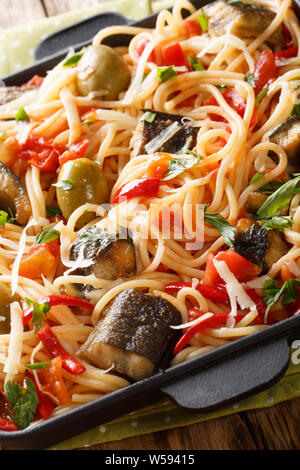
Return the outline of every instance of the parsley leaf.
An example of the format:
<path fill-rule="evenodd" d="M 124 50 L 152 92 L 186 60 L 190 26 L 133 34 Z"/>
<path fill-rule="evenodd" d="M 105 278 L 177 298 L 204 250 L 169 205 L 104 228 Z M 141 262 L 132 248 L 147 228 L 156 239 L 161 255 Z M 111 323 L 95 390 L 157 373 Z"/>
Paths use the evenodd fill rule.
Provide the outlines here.
<path fill-rule="evenodd" d="M 202 14 L 197 17 L 199 23 L 203 32 L 206 32 L 208 29 L 208 17 L 205 12 L 203 8 L 201 8 L 201 12 Z"/>
<path fill-rule="evenodd" d="M 41 329 L 43 321 L 45 320 L 50 309 L 50 306 L 48 302 L 40 303 L 31 300 L 27 298 L 25 298 L 26 304 L 27 302 L 28 307 L 32 307 L 33 311 L 33 315 L 32 320 L 34 325 L 34 329 L 35 333 Z"/>
<path fill-rule="evenodd" d="M 215 213 L 209 214 L 206 212 L 207 208 L 207 206 L 205 206 L 204 211 L 204 222 L 205 222 L 212 226 L 219 231 L 222 235 L 224 239 L 224 241 L 228 246 L 233 247 L 234 245 L 236 233 L 236 227 L 232 226 L 227 220 L 218 213 Z"/>
<path fill-rule="evenodd" d="M 267 86 L 265 86 L 258 94 L 256 97 L 255 102 L 255 107 L 258 107 L 259 104 L 267 92 Z"/>
<path fill-rule="evenodd" d="M 31 380 L 26 377 L 25 379 L 26 389 L 24 389 L 17 383 L 12 384 L 11 381 L 8 381 L 5 387 L 6 395 L 9 402 L 12 408 L 12 411 L 10 411 L 10 416 L 14 423 L 21 429 L 26 428 L 32 421 L 35 415 L 38 402 L 39 402 L 35 386 Z"/>
<path fill-rule="evenodd" d="M 70 180 L 63 180 L 59 182 L 52 185 L 53 186 L 54 186 L 65 191 L 68 191 L 73 188 L 74 184 L 74 182 Z"/>
<path fill-rule="evenodd" d="M 250 184 L 253 184 L 254 183 L 263 177 L 264 175 L 260 173 L 256 173 L 252 178 L 251 177 Z"/>
<path fill-rule="evenodd" d="M 254 76 L 249 72 L 247 72 L 245 76 L 245 81 L 249 83 L 254 89 L 256 85 Z"/>
<path fill-rule="evenodd" d="M 51 359 L 50 361 L 42 362 L 38 362 L 31 364 L 29 364 L 25 365 L 26 368 L 32 370 L 39 370 L 43 369 L 48 366 L 51 362 Z"/>
<path fill-rule="evenodd" d="M 299 119 L 300 117 L 300 104 L 296 105 L 295 105 L 292 112 L 292 115 L 297 116 Z"/>
<path fill-rule="evenodd" d="M 228 85 L 224 85 L 226 84 L 222 85 L 217 85 L 216 87 L 221 91 L 226 90 L 228 87 Z"/>
<path fill-rule="evenodd" d="M 145 122 L 151 123 L 155 120 L 156 114 L 156 113 L 148 111 L 147 111 L 141 116 L 140 121 L 147 121 Z"/>
<path fill-rule="evenodd" d="M 26 122 L 30 121 L 30 119 L 28 115 L 23 106 L 22 106 L 17 113 L 15 117 L 16 122 L 21 122 L 28 121 Z"/>
<path fill-rule="evenodd" d="M 63 67 L 72 67 L 76 66 L 82 57 L 85 51 L 85 48 L 79 52 L 70 57 L 67 58 L 63 64 Z"/>
<path fill-rule="evenodd" d="M 262 297 L 265 302 L 267 303 L 267 307 L 265 315 L 264 321 L 266 324 L 268 313 L 271 308 L 280 298 L 282 295 L 282 303 L 285 304 L 291 303 L 299 297 L 299 294 L 295 286 L 300 286 L 300 280 L 292 278 L 285 281 L 282 286 L 278 286 L 277 281 L 270 279 L 265 281 L 263 289 L 264 289 L 264 293 Z"/>
<path fill-rule="evenodd" d="M 270 195 L 257 212 L 258 216 L 263 218 L 266 217 L 271 217 L 275 215 L 277 211 L 283 208 L 288 205 L 291 199 L 295 193 L 299 192 L 297 186 L 300 180 L 300 175 L 295 178 L 290 180 L 282 185 L 274 192 Z"/>
<path fill-rule="evenodd" d="M 157 75 L 158 79 L 162 82 L 164 82 L 176 76 L 177 74 L 177 73 L 174 68 L 174 66 L 168 66 L 170 67 L 158 68 L 157 71 Z"/>
<path fill-rule="evenodd" d="M 282 231 L 286 228 L 292 226 L 293 222 L 293 217 L 291 216 L 275 216 L 270 219 L 263 222 L 267 230 L 275 230 Z"/>
<path fill-rule="evenodd" d="M 60 208 L 58 207 L 51 206 L 46 203 L 46 207 L 47 215 L 50 217 L 57 217 L 61 215 L 62 214 Z"/>
<path fill-rule="evenodd" d="M 48 243 L 53 241 L 60 237 L 61 233 L 57 230 L 54 229 L 50 227 L 44 227 L 42 232 L 36 236 L 35 245 L 43 244 L 44 243 Z"/>
<path fill-rule="evenodd" d="M 166 181 L 170 180 L 178 176 L 187 170 L 193 168 L 197 166 L 201 163 L 202 157 L 194 152 L 188 150 L 184 152 L 190 156 L 185 157 L 175 157 L 170 161 L 169 168 L 167 171 L 163 180 Z"/>
<path fill-rule="evenodd" d="M 192 68 L 192 70 L 197 71 L 201 71 L 205 70 L 205 68 L 197 58 L 192 56 L 189 56 L 188 59 Z"/>
<path fill-rule="evenodd" d="M 4 211 L 0 210 L 0 226 L 3 227 L 4 227 L 7 221 L 8 217 L 8 213 Z"/>

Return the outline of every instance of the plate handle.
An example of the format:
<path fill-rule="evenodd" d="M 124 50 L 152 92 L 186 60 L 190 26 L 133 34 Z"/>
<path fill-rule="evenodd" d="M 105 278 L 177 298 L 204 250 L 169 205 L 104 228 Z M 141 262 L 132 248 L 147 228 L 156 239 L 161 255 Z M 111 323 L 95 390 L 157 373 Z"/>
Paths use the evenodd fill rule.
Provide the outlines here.
<path fill-rule="evenodd" d="M 289 356 L 290 352 L 288 343 L 286 338 L 279 338 L 266 344 L 260 345 L 257 347 L 238 352 L 229 358 L 225 358 L 219 362 L 202 369 L 193 372 L 161 388 L 162 392 L 174 400 L 177 405 L 191 411 L 203 411 L 207 412 L 221 408 L 258 392 L 266 389 L 275 383 L 284 375 L 289 363 Z"/>
<path fill-rule="evenodd" d="M 114 12 L 106 12 L 91 17 L 64 28 L 48 36 L 42 41 L 38 45 L 35 50 L 34 55 L 35 60 L 39 61 L 53 55 L 58 54 L 65 55 L 71 47 L 77 49 L 86 44 L 92 41 L 93 37 L 102 29 L 110 26 L 121 25 L 125 25 L 129 23 L 129 20 L 121 14 Z"/>

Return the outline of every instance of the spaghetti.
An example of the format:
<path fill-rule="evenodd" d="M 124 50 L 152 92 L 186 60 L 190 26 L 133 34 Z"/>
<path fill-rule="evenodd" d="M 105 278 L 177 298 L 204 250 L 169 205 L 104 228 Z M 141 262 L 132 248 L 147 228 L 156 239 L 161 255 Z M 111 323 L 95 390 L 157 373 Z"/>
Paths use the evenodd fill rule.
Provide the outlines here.
<path fill-rule="evenodd" d="M 170 329 L 184 331 L 174 350 L 172 366 L 264 328 L 298 311 L 300 218 L 296 153 L 300 143 L 296 130 L 300 113 L 297 107 L 300 72 L 299 52 L 300 28 L 289 0 L 245 2 L 215 2 L 199 10 L 186 0 L 179 0 L 171 11 L 160 11 L 154 30 L 125 26 L 115 26 L 100 31 L 92 42 L 95 51 L 112 35 L 129 34 L 131 39 L 128 47 L 118 47 L 113 51 L 124 64 L 123 85 L 114 97 L 112 76 L 106 76 L 111 88 L 104 82 L 85 92 L 91 81 L 79 82 L 81 61 L 86 60 L 92 68 L 94 60 L 88 49 L 65 59 L 49 72 L 44 80 L 37 78 L 23 88 L 24 93 L 0 106 L 0 161 L 15 175 L 26 190 L 31 214 L 25 224 L 6 219 L 0 233 L 0 284 L 10 289 L 10 331 L 0 334 L 0 378 L 4 392 L 8 383 L 21 383 L 24 377 L 31 378 L 39 394 L 51 401 L 50 411 L 38 417 L 53 416 L 128 385 L 131 380 L 116 372 L 114 361 L 101 368 L 78 353 L 118 296 L 128 289 L 161 299 L 180 313 L 180 321 Z M 94 272 L 95 257 L 85 255 L 84 238 L 99 233 L 117 233 L 121 227 L 127 228 L 134 247 L 135 269 L 112 277 L 102 276 Z M 47 312 L 41 308 L 41 299 L 74 293 L 74 285 L 91 306 L 49 303 Z M 82 364 L 84 371 L 74 375 L 64 368 L 65 353 Z M 47 323 L 59 343 L 53 353 L 44 335 Z M 95 164 L 102 176 L 93 168 L 89 177 L 82 168 L 74 166 L 80 159 Z M 92 185 L 102 201 L 86 197 L 87 178 L 96 178 Z M 169 150 L 173 140 L 187 130 L 182 149 Z M 164 210 L 171 222 L 171 236 L 165 237 L 162 228 Z M 22 324 L 22 311 L 30 307 L 35 315 L 25 328 Z M 76 200 L 74 181 L 79 172 L 83 182 Z M 140 147 L 145 130 L 153 132 L 157 133 Z M 37 310 L 42 320 L 40 332 L 36 331 Z M 253 11 L 257 19 L 256 31 L 251 22 Z M 50 241 L 45 238 L 45 229 L 53 235 Z M 58 377 L 59 390 L 53 384 L 53 377 Z M 200 226 L 201 240 L 195 235 Z M 203 208 L 196 218 L 196 207 Z M 42 234 L 44 238 L 37 244 L 37 237 Z M 260 16 L 265 23 L 259 28 Z M 74 255 L 78 240 L 79 252 Z M 122 261 L 115 263 L 121 269 Z"/>

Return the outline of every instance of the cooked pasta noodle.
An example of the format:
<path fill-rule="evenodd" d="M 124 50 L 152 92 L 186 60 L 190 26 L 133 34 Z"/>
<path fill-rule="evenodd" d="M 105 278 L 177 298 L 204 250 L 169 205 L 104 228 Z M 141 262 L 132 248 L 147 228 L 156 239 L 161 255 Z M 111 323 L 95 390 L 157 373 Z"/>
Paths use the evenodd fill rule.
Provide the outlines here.
<path fill-rule="evenodd" d="M 41 86 L 8 103 L 0 105 L 0 161 L 14 172 L 26 189 L 32 214 L 25 224 L 5 223 L 0 234 L 0 282 L 11 289 L 14 301 L 11 305 L 11 333 L 0 334 L 0 380 L 3 387 L 10 381 L 21 381 L 26 370 L 44 393 L 48 395 L 55 405 L 53 416 L 130 384 L 129 379 L 115 373 L 114 366 L 101 368 L 77 355 L 79 349 L 105 315 L 115 298 L 126 289 L 137 290 L 168 302 L 180 313 L 182 324 L 197 325 L 192 313 L 202 315 L 205 328 L 195 332 L 183 348 L 172 359 L 172 366 L 196 357 L 223 345 L 266 328 L 267 322 L 258 321 L 261 311 L 250 294 L 251 284 L 263 271 L 259 268 L 254 276 L 240 275 L 229 263 L 227 269 L 235 275 L 236 291 L 231 291 L 229 277 L 215 258 L 218 253 L 239 251 L 231 244 L 228 251 L 227 233 L 203 217 L 203 207 L 208 215 L 217 216 L 235 230 L 236 240 L 243 231 L 243 221 L 263 227 L 266 217 L 251 216 L 247 210 L 250 198 L 276 181 L 276 189 L 291 180 L 289 169 L 289 148 L 270 138 L 276 128 L 294 116 L 300 77 L 299 51 L 300 27 L 289 0 L 258 0 L 248 8 L 265 8 L 274 13 L 268 25 L 254 34 L 240 35 L 235 31 L 220 32 L 212 17 L 227 9 L 226 3 L 216 2 L 199 11 L 187 0 L 178 0 L 172 10 L 159 12 L 154 30 L 128 26 L 113 26 L 100 31 L 92 42 L 96 49 L 111 35 L 130 34 L 130 46 L 115 49 L 130 71 L 130 82 L 115 98 L 108 97 L 110 90 L 99 90 L 81 94 L 77 81 L 77 63 L 67 67 L 64 60 L 48 73 Z M 181 158 L 183 167 L 171 178 L 161 178 L 159 189 L 146 196 L 137 192 L 135 196 L 110 205 L 102 205 L 84 197 L 65 218 L 49 214 L 49 208 L 60 206 L 55 185 L 69 182 L 41 161 L 47 149 L 47 158 L 55 158 L 63 169 L 79 155 L 97 163 L 108 185 L 110 198 L 103 202 L 113 203 L 127 183 L 158 176 L 150 171 L 154 162 L 175 161 Z M 20 312 L 27 307 L 26 298 L 38 303 L 46 296 L 63 294 L 74 285 L 86 289 L 85 296 L 94 306 L 93 312 L 65 305 L 52 306 L 45 319 L 64 348 L 84 365 L 85 371 L 77 376 L 62 368 L 62 377 L 70 400 L 64 403 L 47 387 L 39 370 L 28 371 L 26 365 L 52 359 L 30 322 L 24 331 Z M 70 257 L 70 248 L 84 230 L 93 227 L 102 232 L 115 233 L 122 227 L 126 227 L 133 241 L 137 269 L 128 276 L 109 278 L 85 272 L 96 260 L 85 260 L 82 252 L 77 259 Z M 286 203 L 285 212 L 273 214 L 289 221 L 280 231 L 272 249 L 280 251 L 278 243 L 282 240 L 286 248 L 264 271 L 267 280 L 278 281 L 280 286 L 288 279 L 300 279 L 300 225 L 299 196 L 295 189 Z M 48 273 L 42 270 L 39 277 L 27 275 L 22 264 L 36 251 L 36 236 L 46 228 L 59 232 L 60 252 Z M 169 137 L 163 129 L 155 142 L 149 138 L 143 152 L 135 151 L 137 133 L 145 109 L 155 114 L 170 113 L 183 118 L 173 122 Z M 181 152 L 162 152 L 161 147 L 176 134 L 182 124 L 196 130 L 195 144 Z M 271 51 L 277 62 L 276 76 L 268 78 L 258 94 L 257 62 L 263 51 Z M 173 225 L 185 229 L 180 236 L 163 237 L 160 215 L 176 206 L 178 211 L 170 217 Z M 166 46 L 175 45 L 185 58 L 184 64 L 165 62 Z M 271 41 L 282 24 L 290 42 L 287 48 Z M 275 322 L 289 315 L 280 301 L 270 311 Z M 227 300 L 223 302 L 205 293 L 199 286 L 208 285 L 222 292 Z M 221 284 L 209 284 L 207 276 L 217 272 Z M 207 319 L 227 315 L 227 322 L 212 324 Z M 21 107 L 26 115 L 22 122 L 13 120 Z M 196 244 L 196 229 L 202 225 L 202 243 Z M 202 220 L 195 219 L 196 205 L 202 207 Z M 168 70 L 173 75 L 162 81 L 160 73 Z M 165 289 L 165 285 L 185 283 L 177 289 Z M 188 28 L 199 29 L 198 16 L 202 18 L 202 34 Z M 27 143 L 33 136 L 37 147 L 29 148 Z M 294 49 L 294 53 L 280 56 L 281 50 Z M 263 284 L 254 290 L 261 298 Z"/>

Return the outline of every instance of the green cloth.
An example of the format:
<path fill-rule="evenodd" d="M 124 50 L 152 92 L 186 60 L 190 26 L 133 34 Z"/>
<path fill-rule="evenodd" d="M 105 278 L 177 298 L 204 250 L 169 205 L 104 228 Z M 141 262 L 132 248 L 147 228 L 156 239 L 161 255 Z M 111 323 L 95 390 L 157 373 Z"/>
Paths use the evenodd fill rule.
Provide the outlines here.
<path fill-rule="evenodd" d="M 142 409 L 84 433 L 52 447 L 56 449 L 71 449 L 84 447 L 168 429 L 184 426 L 250 409 L 268 407 L 289 399 L 300 396 L 300 367 L 291 364 L 285 376 L 274 386 L 265 391 L 216 412 L 204 414 L 186 412 L 176 407 L 172 401 L 167 398 Z M 68 13 L 45 19 L 21 28 L 5 29 L 0 30 L 0 77 L 13 72 L 31 64 L 33 60 L 33 52 L 34 48 L 42 38 L 58 29 L 97 13 L 105 11 L 117 11 L 130 18 L 137 19 L 144 17 L 155 11 L 171 6 L 175 0 L 164 0 L 154 3 L 151 10 L 150 0 L 115 0 L 95 7 Z"/>

